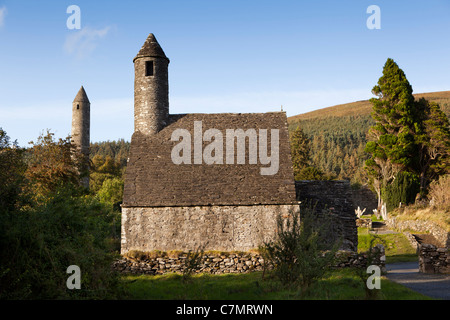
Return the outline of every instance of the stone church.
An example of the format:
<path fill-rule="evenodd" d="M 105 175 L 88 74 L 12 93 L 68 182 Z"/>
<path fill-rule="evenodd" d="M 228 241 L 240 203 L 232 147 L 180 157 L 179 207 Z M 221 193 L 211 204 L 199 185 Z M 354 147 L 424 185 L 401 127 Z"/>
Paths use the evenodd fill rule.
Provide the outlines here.
<path fill-rule="evenodd" d="M 286 216 L 291 210 L 299 210 L 290 151 L 287 117 L 285 112 L 256 113 L 184 114 L 169 114 L 168 66 L 170 62 L 154 35 L 150 34 L 133 61 L 135 73 L 134 90 L 134 127 L 126 173 L 122 209 L 121 254 L 134 250 L 149 251 L 192 250 L 202 246 L 205 250 L 244 251 L 254 249 L 274 236 L 276 231 L 276 217 L 280 214 Z M 268 155 L 273 155 L 269 164 Z"/>

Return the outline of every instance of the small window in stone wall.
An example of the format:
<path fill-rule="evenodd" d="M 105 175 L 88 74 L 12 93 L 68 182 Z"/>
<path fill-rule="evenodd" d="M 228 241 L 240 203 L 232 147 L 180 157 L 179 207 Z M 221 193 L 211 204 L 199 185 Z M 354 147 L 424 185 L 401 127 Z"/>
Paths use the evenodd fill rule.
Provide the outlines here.
<path fill-rule="evenodd" d="M 77 104 L 77 111 L 79 108 L 79 104 Z"/>
<path fill-rule="evenodd" d="M 148 76 L 153 76 L 154 72 L 153 74 L 153 61 L 146 61 L 145 66 L 145 75 Z"/>

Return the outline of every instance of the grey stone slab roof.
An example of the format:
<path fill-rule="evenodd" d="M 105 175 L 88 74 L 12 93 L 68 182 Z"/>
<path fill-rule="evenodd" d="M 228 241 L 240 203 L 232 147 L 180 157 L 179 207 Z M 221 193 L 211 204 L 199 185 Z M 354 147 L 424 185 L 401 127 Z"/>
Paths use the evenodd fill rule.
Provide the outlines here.
<path fill-rule="evenodd" d="M 137 131 L 132 136 L 129 159 L 126 172 L 123 203 L 124 207 L 195 206 L 218 205 L 292 204 L 297 204 L 291 158 L 286 114 L 282 111 L 273 113 L 221 114 L 197 114 L 171 115 L 169 125 L 155 135 L 144 135 Z M 261 167 L 271 167 L 271 164 L 261 164 L 259 156 L 256 164 L 249 164 L 249 145 L 247 140 L 246 147 L 246 160 L 244 164 L 230 164 L 226 159 L 226 129 L 255 129 L 259 138 L 259 129 L 267 129 L 267 140 L 268 148 L 267 155 L 271 155 L 271 129 L 279 129 L 279 160 L 278 171 L 272 175 L 261 175 Z M 194 164 L 194 160 L 189 164 L 175 164 L 172 159 L 172 150 L 181 140 L 171 141 L 172 133 L 177 129 L 186 129 L 191 135 L 193 147 L 194 141 L 194 121 L 201 121 L 203 134 L 209 128 L 218 129 L 223 135 L 223 164 Z M 202 149 L 211 143 L 203 141 Z M 235 138 L 235 156 L 237 153 Z"/>

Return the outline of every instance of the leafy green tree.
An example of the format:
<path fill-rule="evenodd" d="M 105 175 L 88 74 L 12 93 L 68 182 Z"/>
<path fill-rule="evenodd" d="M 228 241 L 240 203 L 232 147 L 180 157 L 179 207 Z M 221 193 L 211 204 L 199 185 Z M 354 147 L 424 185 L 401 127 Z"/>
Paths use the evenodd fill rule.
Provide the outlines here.
<path fill-rule="evenodd" d="M 428 186 L 429 182 L 436 179 L 440 176 L 450 172 L 450 123 L 448 118 L 437 103 L 430 102 L 422 98 L 417 103 L 417 111 L 422 119 L 421 125 L 417 127 L 416 142 L 419 147 L 419 158 L 417 170 L 420 177 L 420 183 L 422 194 Z"/>
<path fill-rule="evenodd" d="M 111 156 L 104 156 L 97 154 L 91 159 L 92 163 L 90 178 L 90 190 L 96 195 L 102 187 L 104 182 L 108 179 L 112 179 L 117 178 L 122 179 L 123 173 L 124 171 L 121 166 L 120 162 L 115 161 Z"/>
<path fill-rule="evenodd" d="M 0 238 L 0 299 L 104 299 L 119 298 L 122 293 L 118 275 L 111 268 L 111 264 L 117 257 L 115 250 L 113 238 L 116 228 L 113 222 L 118 220 L 115 213 L 111 211 L 110 206 L 106 206 L 91 196 L 81 197 L 70 185 L 66 185 L 49 194 L 48 200 L 32 207 L 24 207 L 18 212 L 9 212 L 7 216 L 0 216 L 0 225 L 3 232 Z M 67 268 L 72 265 L 78 265 L 81 270 L 81 290 L 69 290 L 66 285 L 66 281 L 69 276 L 66 272 Z"/>
<path fill-rule="evenodd" d="M 123 199 L 123 193 L 124 183 L 121 178 L 115 177 L 111 179 L 105 179 L 101 188 L 97 193 L 97 198 L 102 202 L 111 203 L 114 207 L 116 209 L 120 210 L 120 205 Z"/>
<path fill-rule="evenodd" d="M 85 193 L 79 186 L 80 173 L 77 164 L 77 158 L 69 139 L 54 141 L 53 136 L 50 132 L 40 136 L 37 143 L 32 143 L 32 147 L 25 151 L 12 144 L 4 131 L 0 129 L 0 295 L 0 299 L 94 299 L 117 298 L 123 293 L 118 276 L 111 269 L 111 264 L 117 257 L 118 246 L 120 237 L 120 214 L 112 210 L 112 206 L 101 202 L 91 195 Z M 66 285 L 67 275 L 66 270 L 71 265 L 78 265 L 81 270 L 81 290 L 69 290 Z"/>
<path fill-rule="evenodd" d="M 369 133 L 370 141 L 367 143 L 365 151 L 369 153 L 370 157 L 366 162 L 366 166 L 368 173 L 371 178 L 380 202 L 381 200 L 381 189 L 384 188 L 393 181 L 396 175 L 401 171 L 413 171 L 414 166 L 417 162 L 417 146 L 415 142 L 414 131 L 418 121 L 415 109 L 414 97 L 412 94 L 412 88 L 404 73 L 393 60 L 389 58 L 386 62 L 383 69 L 383 74 L 371 92 L 379 98 L 372 98 L 370 101 L 373 106 L 372 116 L 375 121 L 375 125 L 370 128 Z"/>
<path fill-rule="evenodd" d="M 422 99 L 415 101 L 412 92 L 412 88 L 403 72 L 392 59 L 388 59 L 383 69 L 383 76 L 378 80 L 378 85 L 374 87 L 373 93 L 379 97 L 371 99 L 373 107 L 372 115 L 376 124 L 370 128 L 369 133 L 370 140 L 367 144 L 365 150 L 371 156 L 366 162 L 366 168 L 378 195 L 379 201 L 387 201 L 389 209 L 395 207 L 399 202 L 410 203 L 416 199 L 415 193 L 425 197 L 429 182 L 450 171 L 450 123 L 447 116 L 440 108 L 439 104 Z"/>
<path fill-rule="evenodd" d="M 17 142 L 11 143 L 9 137 L 4 130 L 0 129 L 0 207 L 4 210 L 11 210 L 15 207 L 20 195 L 24 180 L 23 174 L 26 168 L 25 163 L 23 160 L 24 149 L 18 147 Z"/>
<path fill-rule="evenodd" d="M 75 145 L 71 143 L 70 137 L 56 141 L 54 139 L 54 134 L 47 130 L 47 134 L 41 134 L 38 138 L 37 142 L 30 142 L 32 147 L 28 149 L 26 158 L 27 168 L 24 175 L 28 181 L 26 191 L 34 200 L 48 199 L 48 194 L 55 192 L 61 185 L 71 185 L 75 188 L 80 187 L 80 178 L 88 173 L 83 168 L 84 159 L 82 155 L 78 152 Z"/>

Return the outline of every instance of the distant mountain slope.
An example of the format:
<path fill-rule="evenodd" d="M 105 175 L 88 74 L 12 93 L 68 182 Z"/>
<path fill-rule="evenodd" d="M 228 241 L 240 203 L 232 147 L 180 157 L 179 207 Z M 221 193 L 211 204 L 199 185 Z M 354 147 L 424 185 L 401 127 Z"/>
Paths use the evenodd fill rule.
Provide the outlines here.
<path fill-rule="evenodd" d="M 371 104 L 369 100 L 360 101 L 327 107 L 306 113 L 289 117 L 287 122 L 294 122 L 298 120 L 303 120 L 315 118 L 335 117 L 350 116 L 359 116 L 370 115 L 372 108 Z M 440 104 L 442 110 L 448 115 L 450 115 L 450 91 L 441 91 L 439 92 L 424 93 L 414 94 L 414 95 L 417 100 L 423 97 L 428 100 L 436 102 Z"/>
<path fill-rule="evenodd" d="M 339 179 L 350 179 L 353 183 L 364 184 L 366 179 L 364 168 L 364 162 L 367 158 L 364 148 L 367 142 L 367 132 L 374 122 L 371 116 L 372 106 L 369 100 L 366 100 L 333 106 L 298 115 L 292 116 L 288 118 L 289 131 L 295 130 L 298 125 L 311 139 L 311 164 L 327 175 Z M 450 91 L 437 92 L 414 94 L 415 98 L 419 99 L 423 97 L 430 101 L 434 101 L 440 104 L 442 110 L 450 117 Z"/>

